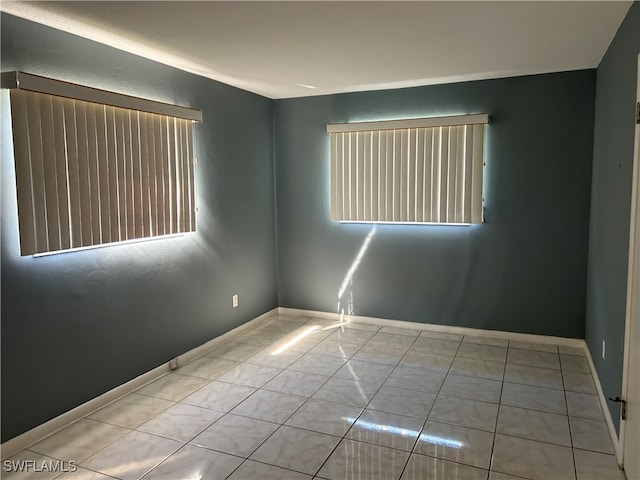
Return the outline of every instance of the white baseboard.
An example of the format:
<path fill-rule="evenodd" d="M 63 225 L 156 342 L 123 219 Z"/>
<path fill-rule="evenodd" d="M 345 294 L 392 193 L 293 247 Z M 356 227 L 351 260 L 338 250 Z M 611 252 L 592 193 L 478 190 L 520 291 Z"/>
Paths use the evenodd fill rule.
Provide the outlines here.
<path fill-rule="evenodd" d="M 0 457 L 3 461 L 7 458 L 53 434 L 71 424 L 116 401 L 126 395 L 170 372 L 169 361 L 91 400 L 9 440 L 0 445 Z M 256 327 L 261 322 L 277 313 L 277 309 L 275 308 L 177 357 L 179 367 L 183 366 L 195 360 L 222 343 L 228 341 L 234 337 Z"/>
<path fill-rule="evenodd" d="M 618 464 L 622 467 L 623 456 L 622 445 L 616 432 L 611 414 L 608 405 L 607 398 L 604 393 L 590 352 L 585 341 L 585 353 L 594 381 L 601 407 L 609 432 L 615 452 L 616 457 Z"/>
<path fill-rule="evenodd" d="M 474 328 L 423 323 L 396 320 L 362 316 L 346 315 L 338 313 L 325 312 L 278 307 L 278 314 L 285 315 L 289 315 L 304 316 L 328 320 L 353 322 L 381 326 L 389 326 L 393 327 L 467 335 L 501 338 L 510 340 L 528 342 L 569 346 L 580 348 L 587 348 L 583 339 L 550 336 L 503 331 L 478 329 Z"/>

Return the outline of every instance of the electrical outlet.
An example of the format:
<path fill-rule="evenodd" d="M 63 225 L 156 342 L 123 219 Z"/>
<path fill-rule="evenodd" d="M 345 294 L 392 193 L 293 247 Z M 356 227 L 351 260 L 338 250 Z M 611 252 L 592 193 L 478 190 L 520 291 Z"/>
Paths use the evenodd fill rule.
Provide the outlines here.
<path fill-rule="evenodd" d="M 606 355 L 606 343 L 604 339 L 602 341 L 602 359 L 605 359 Z"/>
<path fill-rule="evenodd" d="M 176 357 L 169 362 L 169 366 L 170 370 L 175 370 L 179 368 L 179 361 L 178 357 Z"/>
<path fill-rule="evenodd" d="M 234 294 L 232 297 L 232 304 L 233 308 L 234 308 L 238 307 L 239 303 L 238 298 L 238 294 Z"/>

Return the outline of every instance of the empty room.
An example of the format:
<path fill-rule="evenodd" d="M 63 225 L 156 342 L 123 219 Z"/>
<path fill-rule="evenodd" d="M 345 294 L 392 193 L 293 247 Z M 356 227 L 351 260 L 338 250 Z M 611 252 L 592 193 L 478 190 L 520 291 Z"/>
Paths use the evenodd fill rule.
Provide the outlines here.
<path fill-rule="evenodd" d="M 640 3 L 629 1 L 470 2 L 4 1 L 0 5 L 1 61 L 1 454 L 3 479 L 74 480 L 319 479 L 640 480 Z"/>

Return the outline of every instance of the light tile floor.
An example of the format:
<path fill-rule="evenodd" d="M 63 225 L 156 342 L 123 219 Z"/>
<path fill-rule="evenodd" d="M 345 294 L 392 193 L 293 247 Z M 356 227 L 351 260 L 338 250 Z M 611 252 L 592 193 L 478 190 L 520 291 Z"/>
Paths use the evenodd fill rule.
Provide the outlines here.
<path fill-rule="evenodd" d="M 460 479 L 513 480 L 520 478 L 548 480 L 625 479 L 617 465 L 587 361 L 580 349 L 443 333 L 284 316 L 275 316 L 192 362 L 66 428 L 8 460 L 18 466 L 18 460 L 32 460 L 46 471 L 23 473 L 3 471 L 3 479 L 124 480 L 177 480 L 210 479 L 248 480 L 288 479 L 369 480 Z M 79 469 L 59 475 L 58 461 L 75 463 Z"/>

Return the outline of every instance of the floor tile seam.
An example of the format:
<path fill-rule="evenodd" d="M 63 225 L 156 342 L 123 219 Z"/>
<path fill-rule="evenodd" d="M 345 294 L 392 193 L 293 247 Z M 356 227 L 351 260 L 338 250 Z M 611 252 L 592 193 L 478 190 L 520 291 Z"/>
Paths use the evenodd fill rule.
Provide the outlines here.
<path fill-rule="evenodd" d="M 198 406 L 201 405 L 195 405 L 186 403 L 183 401 L 187 398 L 203 389 L 203 388 L 208 386 L 215 381 L 217 382 L 217 379 L 213 379 L 202 385 L 195 390 L 192 391 L 183 396 L 176 400 L 170 400 L 165 398 L 159 397 L 153 395 L 145 394 L 154 398 L 159 398 L 165 400 L 172 401 L 176 403 L 183 403 L 187 405 Z M 215 410 L 210 408 L 208 410 Z M 229 383 L 227 382 L 220 382 L 223 383 Z M 209 407 L 201 407 L 203 408 L 207 408 Z M 189 377 L 192 378 L 197 378 L 195 377 Z M 237 386 L 239 385 L 233 384 Z M 205 380 L 207 379 L 202 379 Z"/>
<path fill-rule="evenodd" d="M 514 405 L 506 403 L 502 403 L 502 401 L 498 404 L 500 407 L 503 406 L 511 408 L 515 408 L 528 411 L 547 414 L 560 416 L 567 417 L 567 422 L 570 417 L 567 412 L 563 413 L 559 413 L 554 411 L 544 410 L 538 408 L 534 408 L 527 406 Z"/>
<path fill-rule="evenodd" d="M 250 459 L 254 461 L 258 461 L 250 458 L 260 448 L 277 432 L 284 426 L 281 423 L 279 426 L 252 450 L 245 456 L 234 454 L 211 448 L 202 446 L 201 448 L 206 448 L 210 450 L 229 455 L 232 455 L 236 457 L 243 458 L 245 461 Z M 264 462 L 258 462 L 273 466 L 278 466 L 274 465 Z M 244 463 L 246 462 L 242 462 L 241 465 Z M 238 468 L 241 466 L 239 464 Z"/>
<path fill-rule="evenodd" d="M 100 472 L 96 471 L 97 470 L 90 469 L 86 467 L 80 467 L 91 472 L 98 473 L 96 474 L 102 475 L 108 478 L 109 479 L 118 480 L 122 480 L 117 477 Z M 55 480 L 59 479 L 63 476 L 61 475 L 60 477 L 56 477 L 56 479 Z M 146 475 L 149 473 L 148 472 L 144 474 Z"/>
<path fill-rule="evenodd" d="M 222 360 L 235 361 L 233 362 L 240 363 L 245 362 L 247 359 L 256 354 L 260 352 L 259 351 L 252 354 L 250 355 L 246 358 L 242 360 L 238 360 L 237 358 L 231 358 L 219 355 L 206 355 L 208 354 L 203 355 L 203 357 L 212 358 Z"/>
<path fill-rule="evenodd" d="M 347 357 L 346 358 L 347 361 L 351 359 L 363 348 L 366 343 L 361 345 L 353 343 L 347 342 L 342 342 L 338 341 L 333 343 L 343 343 L 359 347 L 354 351 L 354 353 Z M 322 341 L 312 347 L 313 348 L 317 347 Z M 310 352 L 310 348 L 306 353 Z M 339 357 L 341 358 L 345 358 L 345 357 Z M 333 356 L 331 355 L 326 355 L 329 356 Z M 322 340 L 326 340 L 326 338 Z"/>
<path fill-rule="evenodd" d="M 479 342 L 475 342 L 465 341 L 466 338 L 476 339 L 480 338 L 485 339 L 497 340 L 501 340 L 500 338 L 482 335 L 464 334 L 462 340 L 462 342 L 467 343 L 471 343 L 479 345 L 493 346 L 497 346 L 503 348 L 508 348 L 501 345 L 496 345 L 487 343 Z M 507 346 L 509 341 L 508 339 L 503 339 L 507 342 Z"/>
<path fill-rule="evenodd" d="M 325 458 L 320 465 L 315 471 L 314 473 L 310 474 L 306 472 L 300 472 L 310 476 L 314 477 L 318 475 L 318 474 L 340 445 L 344 440 L 347 433 L 350 429 L 350 427 L 341 438 L 335 435 L 330 435 L 335 438 L 339 438 L 340 439 L 336 444 L 331 450 L 331 451 Z M 363 409 L 358 418 L 362 413 L 365 410 Z M 312 431 L 313 433 L 320 433 L 322 432 L 316 432 Z M 289 427 L 292 428 L 300 428 L 298 427 Z M 330 434 L 326 434 L 322 433 L 323 435 L 328 435 Z M 300 430 L 306 430 L 305 428 Z M 310 431 L 312 430 L 308 430 L 306 431 Z M 299 472 L 301 471 L 296 471 Z"/>
<path fill-rule="evenodd" d="M 452 375 L 461 376 L 467 378 L 471 378 L 475 379 L 486 380 L 498 381 L 502 382 L 503 380 L 502 379 L 498 380 L 494 377 L 481 376 L 468 374 L 457 371 Z M 504 374 L 503 372 L 502 378 L 504 378 Z"/>
<path fill-rule="evenodd" d="M 150 421 L 156 417 L 170 408 L 177 405 L 180 402 L 173 402 L 173 404 L 165 408 L 161 411 L 153 415 L 135 427 L 127 427 L 113 423 L 103 420 L 86 417 L 82 417 L 85 419 L 94 421 L 102 423 L 108 425 L 126 429 L 130 431 L 139 431 L 137 429 L 146 423 Z M 156 397 L 151 397 L 154 398 Z M 142 432 L 145 433 L 147 432 Z"/>
<path fill-rule="evenodd" d="M 509 347 L 507 346 L 498 345 L 482 343 L 465 342 L 463 338 L 461 343 L 464 344 L 468 345 L 472 345 L 476 347 L 490 349 L 500 349 L 495 351 L 504 351 L 506 357 L 507 351 L 508 353 Z"/>
<path fill-rule="evenodd" d="M 225 478 L 225 480 L 231 477 L 236 471 L 240 469 L 242 465 L 244 465 L 248 460 L 247 458 L 243 458 L 239 465 L 230 472 Z M 142 480 L 144 480 L 143 478 Z"/>
<path fill-rule="evenodd" d="M 607 451 L 591 449 L 583 447 L 579 447 L 573 446 L 571 448 L 574 450 L 579 450 L 587 452 L 601 454 L 605 455 L 614 456 L 615 458 L 615 450 Z"/>
<path fill-rule="evenodd" d="M 497 434 L 497 428 L 500 410 L 500 407 L 498 407 L 498 411 L 496 415 L 496 420 L 494 426 L 494 431 L 493 435 L 490 455 L 489 462 L 489 472 L 493 468 L 494 463 L 494 459 L 495 445 Z M 504 390 L 504 378 L 501 383 L 500 390 L 500 395 L 499 399 L 502 403 L 502 397 Z M 490 476 L 490 472 L 488 475 L 488 477 Z"/>
<path fill-rule="evenodd" d="M 193 363 L 193 362 L 186 364 L 171 372 L 179 375 L 208 380 L 212 381 L 219 377 L 223 375 L 240 364 L 245 362 L 247 360 L 240 362 L 233 360 L 225 359 L 221 359 L 223 360 L 234 361 L 235 365 L 230 366 L 221 373 L 215 377 L 211 378 L 212 377 L 205 377 L 196 375 L 180 371 L 184 368 Z M 198 360 L 203 357 L 198 357 L 200 358 L 194 360 L 194 362 Z M 218 358 L 216 357 L 207 357 L 210 358 Z M 246 362 L 249 363 L 251 362 Z"/>
<path fill-rule="evenodd" d="M 277 432 L 283 425 L 280 425 L 270 434 L 252 450 L 245 456 L 234 453 L 227 452 L 219 449 L 214 448 L 199 444 L 191 443 L 195 438 L 191 439 L 188 444 L 199 448 L 203 448 L 212 451 L 228 455 L 231 455 L 235 457 L 242 458 L 246 460 L 250 458 L 253 454 Z"/>
<path fill-rule="evenodd" d="M 513 434 L 509 434 L 501 432 L 494 432 L 498 435 L 519 439 L 524 440 L 540 443 L 548 445 L 570 449 L 576 448 L 572 445 L 565 445 L 558 443 L 536 439 L 520 436 Z"/>
<path fill-rule="evenodd" d="M 533 385 L 520 383 L 510 380 L 505 380 L 502 382 L 511 385 L 515 385 L 524 386 L 543 389 L 548 390 L 555 392 L 561 391 L 565 392 L 564 388 L 562 389 L 555 388 L 546 386 Z"/>
<path fill-rule="evenodd" d="M 312 477 L 314 476 L 307 473 L 297 470 L 293 470 L 293 469 L 272 464 L 256 459 L 246 458 L 240 457 L 243 458 L 243 462 L 226 477 L 226 479 L 230 478 L 236 471 L 240 469 L 240 467 L 249 461 L 272 467 L 274 467 L 291 472 L 298 473 Z M 254 480 L 259 480 L 258 478 Z"/>
<path fill-rule="evenodd" d="M 362 407 L 364 411 L 370 403 L 371 401 L 379 391 L 387 380 L 396 367 L 399 363 L 399 360 L 393 367 L 388 375 L 387 375 L 382 383 L 372 395 L 370 400 Z M 333 378 L 343 378 L 341 377 L 336 377 L 337 372 L 341 369 L 339 369 L 331 375 L 323 384 L 323 385 L 312 394 L 313 397 L 317 392 Z M 359 352 L 364 346 L 363 345 L 350 357 L 344 362 L 343 366 Z M 353 380 L 357 383 L 369 383 L 365 382 L 360 382 Z M 343 402 L 333 402 L 338 403 L 344 404 Z M 377 364 L 374 362 L 367 362 L 370 363 Z M 371 385 L 376 385 L 374 384 L 368 384 Z"/>
<path fill-rule="evenodd" d="M 206 409 L 211 411 L 220 412 L 224 414 L 229 413 L 229 411 L 237 406 L 237 405 L 243 401 L 238 402 L 238 404 L 234 405 L 231 409 L 227 411 L 217 409 L 213 408 L 200 404 L 188 403 L 184 401 L 191 395 L 188 395 L 188 396 L 177 402 L 177 403 Z M 241 386 L 234 384 L 230 384 L 236 386 Z M 252 387 L 245 387 L 248 388 L 254 388 Z M 252 392 L 252 394 L 256 392 Z M 244 397 L 247 398 L 249 397 Z"/>
<path fill-rule="evenodd" d="M 573 465 L 574 475 L 576 479 L 578 478 L 577 469 L 577 463 L 575 458 L 574 439 L 574 435 L 569 416 L 569 407 L 567 398 L 567 394 L 566 390 L 563 390 L 563 395 L 567 412 L 569 428 L 569 436 L 572 449 L 571 454 Z M 563 387 L 564 385 L 564 377 L 563 379 Z"/>
<path fill-rule="evenodd" d="M 499 383 L 504 383 L 504 381 L 502 380 L 488 379 L 490 378 L 473 377 L 465 375 L 464 375 L 456 371 L 452 372 L 450 372 L 446 374 L 445 383 L 447 378 L 452 377 L 460 377 L 463 379 L 475 378 L 476 380 L 480 380 Z"/>
<path fill-rule="evenodd" d="M 245 460 L 249 459 L 249 456 L 253 454 L 264 442 L 263 442 L 254 450 L 246 457 L 242 455 L 235 453 L 231 453 L 227 452 L 214 448 L 200 444 L 195 443 L 191 443 L 193 439 L 191 441 L 185 444 L 185 446 L 191 446 L 197 448 L 199 448 L 218 453 L 235 457 L 241 459 Z M 266 438 L 268 439 L 271 435 Z M 260 462 L 263 463 L 265 462 Z"/>
<path fill-rule="evenodd" d="M 298 407 L 281 423 L 261 418 L 253 417 L 247 414 L 239 413 L 234 413 L 232 408 L 228 413 L 245 418 L 262 421 L 279 425 L 285 425 L 288 420 L 306 403 L 309 398 L 304 397 L 302 398 L 306 398 L 304 402 Z M 240 402 L 234 409 L 238 406 L 242 404 L 244 401 Z M 275 392 L 278 393 L 283 393 L 281 392 Z"/>
<path fill-rule="evenodd" d="M 541 385 L 537 384 L 525 383 L 517 382 L 512 380 L 508 381 L 502 381 L 504 382 L 517 385 L 536 387 L 545 388 L 546 388 L 551 390 L 564 392 L 565 391 L 564 386 L 561 388 L 554 387 Z M 583 393 L 581 392 L 571 392 L 574 393 Z"/>
<path fill-rule="evenodd" d="M 552 371 L 557 372 L 562 372 L 561 368 L 553 368 L 542 366 L 530 365 L 508 362 L 505 363 L 508 365 L 523 367 L 533 368 Z"/>
<path fill-rule="evenodd" d="M 309 398 L 313 397 L 316 393 L 328 383 L 331 379 L 336 378 L 342 378 L 340 377 L 335 377 L 337 371 L 330 375 L 322 375 L 327 377 L 327 378 L 309 397 Z M 309 373 L 307 372 L 301 372 L 304 373 Z M 335 403 L 339 403 L 341 402 L 337 402 Z M 348 357 L 351 358 L 353 357 Z"/>
<path fill-rule="evenodd" d="M 433 403 L 435 403 L 435 399 L 431 406 L 427 415 L 423 422 L 422 426 L 418 435 L 410 451 L 406 462 L 398 478 L 401 478 L 405 471 L 407 467 L 412 455 L 416 452 L 416 448 L 418 444 L 423 433 L 429 418 L 429 416 L 433 407 Z"/>
<path fill-rule="evenodd" d="M 536 368 L 541 368 L 543 369 L 555 371 L 562 372 L 562 370 L 559 366 L 558 368 L 540 365 L 529 363 L 520 363 L 512 361 L 509 361 L 507 358 L 506 365 L 513 365 L 529 367 Z"/>
<path fill-rule="evenodd" d="M 571 374 L 579 374 L 590 375 L 593 379 L 593 376 L 591 372 L 582 372 L 567 370 L 563 370 L 563 372 Z"/>
<path fill-rule="evenodd" d="M 576 450 L 584 452 L 601 454 L 602 455 L 606 455 L 610 457 L 612 457 L 612 459 L 616 461 L 616 465 L 617 465 L 617 461 L 616 454 L 614 453 L 609 453 L 596 450 L 593 450 L 581 447 L 572 447 L 572 450 Z"/>
<path fill-rule="evenodd" d="M 109 405 L 88 415 L 81 418 L 84 419 L 96 421 L 110 425 L 131 430 L 134 430 L 145 423 L 153 419 L 170 408 L 171 408 L 179 404 L 181 402 L 170 400 L 160 399 L 171 403 L 171 405 L 163 408 L 159 411 L 149 417 L 140 424 L 135 427 L 128 427 L 114 423 L 108 422 L 109 421 L 93 418 L 91 416 L 99 412 L 103 409 L 108 407 Z M 138 394 L 144 396 L 148 398 L 158 399 L 160 398 L 142 394 Z M 127 394 L 124 398 L 132 394 Z"/>
<path fill-rule="evenodd" d="M 482 356 L 468 355 L 463 353 L 462 355 L 460 354 L 455 354 L 457 355 L 453 358 L 461 358 L 471 360 L 487 361 L 491 362 L 498 363 L 506 364 L 506 360 L 498 360 L 487 358 L 483 358 Z"/>
<path fill-rule="evenodd" d="M 325 373 L 320 373 L 316 371 L 303 370 L 298 368 L 293 368 L 292 369 L 293 365 L 288 366 L 283 370 L 289 370 L 298 372 L 303 373 L 308 373 L 320 375 L 333 377 L 337 372 L 344 364 L 341 365 L 341 366 L 337 368 L 334 372 L 329 375 Z"/>
<path fill-rule="evenodd" d="M 577 390 L 573 389 L 573 390 L 564 388 L 566 389 L 563 389 L 567 392 L 572 393 L 577 393 L 591 395 L 597 396 L 597 394 L 596 393 L 592 393 L 592 391 L 595 391 L 595 387 L 594 390 L 584 391 L 586 390 Z"/>
<path fill-rule="evenodd" d="M 188 444 L 192 441 L 198 436 L 227 414 L 223 414 L 223 415 L 212 422 L 201 428 L 194 435 L 190 436 L 188 440 L 181 440 L 168 436 L 141 430 L 138 430 L 138 426 L 134 431 L 163 438 L 174 441 L 183 443 L 184 444 Z"/>
<path fill-rule="evenodd" d="M 21 450 L 15 454 L 8 458 L 4 461 L 11 461 L 12 458 L 21 453 L 26 452 L 30 453 L 37 456 L 42 456 L 50 458 L 54 460 L 62 462 L 67 464 L 75 460 L 68 460 L 54 457 L 54 456 L 47 454 L 40 453 L 36 451 L 31 449 L 31 447 L 29 447 Z M 65 475 L 64 472 L 57 476 Z M 79 466 L 79 462 L 75 463 Z M 99 473 L 101 472 L 96 472 Z M 59 477 L 54 477 L 57 478 Z"/>
<path fill-rule="evenodd" d="M 535 441 L 537 442 L 570 448 L 573 448 L 572 438 L 569 438 L 569 444 L 559 443 L 555 441 L 543 440 L 513 433 L 506 433 L 503 431 L 496 431 L 496 434 L 504 435 L 512 437 Z"/>
<path fill-rule="evenodd" d="M 405 413 L 399 413 L 386 410 L 383 410 L 379 408 L 371 407 L 369 405 L 364 409 L 367 410 L 373 411 L 375 412 L 388 414 L 393 415 L 397 415 L 412 418 L 410 419 L 425 420 L 426 422 L 426 417 L 421 416 L 417 416 Z"/>
<path fill-rule="evenodd" d="M 543 350 L 539 350 L 527 349 L 518 347 L 514 347 L 510 346 L 506 347 L 510 350 L 516 350 L 526 352 L 531 352 L 540 353 L 544 354 L 555 355 L 558 357 L 561 355 L 558 349 L 558 345 L 553 345 L 557 348 L 555 352 L 551 352 Z"/>
<path fill-rule="evenodd" d="M 364 443 L 368 445 L 371 445 L 382 448 L 390 448 L 383 446 L 357 440 L 346 438 L 346 436 L 351 429 L 351 426 L 349 429 L 334 448 L 332 450 L 330 454 L 326 458 L 322 464 L 318 469 L 312 476 L 315 478 L 319 473 L 334 453 L 342 443 L 346 440 L 351 441 L 357 443 Z M 411 455 L 411 452 L 407 452 L 402 450 L 398 450 L 400 451 L 408 454 L 407 462 Z M 399 479 L 402 475 L 402 471 L 401 473 L 397 478 Z M 326 477 L 319 477 L 324 479 Z M 355 425 L 355 421 L 352 425 Z M 396 450 L 398 449 L 390 449 L 392 450 Z"/>
<path fill-rule="evenodd" d="M 523 477 L 519 475 L 515 475 L 512 473 L 507 472 L 503 470 L 496 470 L 492 468 L 490 469 L 489 470 L 489 475 L 493 472 L 499 473 L 504 475 L 511 476 L 517 479 L 528 480 L 536 480 L 535 477 Z M 564 480 L 568 480 L 566 479 L 561 479 Z M 558 480 L 560 479 L 555 479 Z"/>
<path fill-rule="evenodd" d="M 219 377 L 216 379 L 210 381 L 209 383 L 212 383 L 214 381 L 231 385 L 249 388 L 259 389 L 261 388 L 272 380 L 286 369 L 279 369 L 280 371 L 271 377 L 265 382 L 258 386 L 245 384 L 241 383 L 236 383 L 227 380 L 223 380 Z M 199 390 L 209 384 L 206 384 L 197 389 Z M 195 391 L 188 395 L 188 396 L 193 394 L 197 392 Z M 275 366 L 270 368 L 276 368 Z M 304 372 L 307 373 L 309 372 Z"/>
<path fill-rule="evenodd" d="M 334 378 L 337 371 L 330 376 L 325 375 L 321 375 L 327 377 L 327 379 L 307 397 L 305 396 L 306 399 L 301 406 L 296 409 L 288 418 L 287 416 L 287 420 L 297 412 L 306 402 L 310 399 L 323 387 L 333 378 Z M 268 383 L 283 372 L 290 369 L 287 367 L 268 381 L 260 387 L 258 387 L 258 389 L 262 389 L 268 391 L 273 391 L 275 390 L 270 390 L 266 388 L 265 387 Z M 349 361 L 349 359 L 353 357 L 353 354 L 352 356 L 347 358 L 345 362 L 345 363 Z M 292 370 L 290 371 L 295 371 L 301 373 L 310 373 L 308 372 L 301 372 L 296 370 Z M 277 393 L 287 393 L 285 392 L 280 392 L 274 391 Z M 333 402 L 336 403 L 342 403 L 340 402 Z M 335 377 L 338 378 L 342 378 L 340 377 Z M 309 351 L 308 349 L 307 352 Z"/>
<path fill-rule="evenodd" d="M 443 398 L 456 399 L 477 402 L 479 402 L 490 405 L 497 406 L 499 407 L 501 404 L 499 403 L 482 400 L 471 398 L 462 397 L 449 395 L 445 392 L 444 394 L 439 393 L 436 395 L 436 399 L 439 398 Z"/>
<path fill-rule="evenodd" d="M 339 446 L 346 438 L 349 433 L 371 403 L 373 399 L 379 392 L 384 384 L 388 379 L 400 362 L 400 359 L 393 367 L 384 379 L 382 383 L 377 389 L 371 396 L 370 400 L 362 407 L 360 412 L 341 438 L 337 445 L 333 448 L 330 454 L 328 455 L 313 476 L 319 475 L 318 474 Z M 334 378 L 337 372 L 335 372 L 330 378 Z M 353 358 L 357 352 L 356 352 L 349 358 Z M 380 327 L 376 332 L 376 333 L 380 331 Z M 406 355 L 406 351 L 405 353 L 402 358 Z M 374 362 L 367 362 L 370 363 L 376 363 Z"/>
<path fill-rule="evenodd" d="M 323 386 L 333 377 L 329 377 L 323 384 L 322 386 L 315 391 L 312 395 L 308 397 L 304 397 L 305 401 L 290 415 L 287 418 L 282 424 L 283 425 L 300 410 L 311 400 L 320 401 L 324 401 L 337 404 L 342 405 L 350 406 L 356 408 L 362 408 L 363 412 L 365 407 L 357 407 L 340 402 L 323 399 L 313 397 L 319 390 Z M 336 378 L 341 378 L 340 376 Z M 316 433 L 321 433 L 320 431 Z"/>
<path fill-rule="evenodd" d="M 470 427 L 466 425 L 459 423 L 453 423 L 453 422 L 441 419 L 436 420 L 431 418 L 427 417 L 427 421 L 438 422 L 436 423 L 441 423 L 455 427 L 466 428 L 480 431 L 492 434 L 493 434 L 497 433 L 495 431 L 483 429 L 478 427 Z"/>
<path fill-rule="evenodd" d="M 431 414 L 436 401 L 441 391 L 445 381 L 451 370 L 453 363 L 453 359 L 449 365 L 445 374 L 445 378 L 439 388 L 431 404 L 424 420 L 422 426 L 418 435 L 411 449 L 410 453 L 400 474 L 399 479 L 402 478 L 410 460 L 412 455 L 415 453 L 416 446 L 417 446 Z M 457 349 L 459 349 L 462 343 L 461 341 Z"/>
<path fill-rule="evenodd" d="M 137 479 L 141 479 L 162 463 L 169 458 L 179 450 L 187 443 L 172 440 L 182 444 L 176 448 L 163 458 L 152 466 L 139 476 L 138 475 Z M 86 468 L 86 463 L 89 459 L 94 457 L 108 447 L 106 447 L 97 452 L 78 464 L 80 467 Z M 166 439 L 166 437 L 161 437 L 157 435 L 152 435 L 163 439 Z M 98 473 L 108 475 L 104 472 L 98 471 Z M 145 432 L 137 432 L 140 433 L 147 433 Z M 121 440 L 124 436 L 119 439 L 117 440 Z M 153 434 L 146 434 L 151 435 Z"/>
<path fill-rule="evenodd" d="M 559 353 L 560 357 L 565 356 L 577 358 L 581 358 L 585 360 L 586 362 L 586 356 L 582 354 L 563 353 Z"/>
<path fill-rule="evenodd" d="M 96 454 L 100 452 L 120 440 L 125 436 L 134 431 L 135 430 L 124 427 L 118 427 L 128 430 L 116 439 L 104 446 L 99 449 L 82 460 L 78 461 L 75 459 L 70 460 L 55 456 L 51 454 L 37 452 L 33 447 L 45 440 L 52 437 L 58 433 L 71 426 L 77 423 L 81 420 L 86 418 L 85 416 L 77 421 L 73 422 L 57 432 L 37 442 L 22 450 L 21 451 L 27 450 L 34 453 L 38 455 L 42 455 L 58 460 L 65 462 L 76 461 L 78 466 L 82 466 L 81 464 L 85 462 Z M 114 426 L 98 420 L 88 419 L 107 425 Z"/>
<path fill-rule="evenodd" d="M 279 426 L 283 425 L 283 423 L 268 420 L 260 419 L 253 417 L 236 413 L 233 413 L 231 410 L 227 412 L 221 412 L 224 413 L 220 417 L 210 424 L 196 435 L 197 436 L 210 427 L 225 417 L 229 415 L 243 417 L 251 420 L 255 420 Z M 243 402 L 240 402 L 237 406 Z M 195 436 L 191 439 L 195 438 Z M 216 411 L 219 412 L 221 411 Z"/>
<path fill-rule="evenodd" d="M 511 346 L 511 342 L 514 340 L 510 340 L 509 343 L 508 349 L 520 350 L 528 352 L 544 353 L 548 353 L 552 354 L 561 355 L 559 352 L 558 345 L 552 345 L 556 347 L 556 351 L 554 352 L 550 352 L 547 350 L 543 350 L 528 348 L 524 348 L 515 346 Z"/>
<path fill-rule="evenodd" d="M 287 418 L 287 420 L 301 409 L 305 405 L 311 400 L 318 402 L 324 402 L 331 403 L 337 405 L 350 407 L 354 408 L 358 408 L 364 411 L 367 407 L 365 406 L 350 404 L 334 400 L 330 400 L 322 398 L 312 396 L 307 398 L 307 399 L 291 416 Z"/>
<path fill-rule="evenodd" d="M 400 359 L 393 369 L 390 376 L 400 364 L 411 351 L 411 348 L 415 345 L 416 341 L 421 337 L 419 336 L 414 339 L 409 348 Z M 452 359 L 447 368 L 447 372 L 445 374 L 445 378 L 449 373 L 454 360 L 460 346 L 461 341 L 453 356 L 449 355 L 445 355 L 436 353 L 425 353 L 427 354 L 436 355 L 440 355 L 445 356 L 453 358 Z M 420 352 L 415 351 L 419 354 Z M 427 370 L 431 370 L 426 368 L 425 368 Z M 439 371 L 438 373 L 443 373 Z M 388 380 L 388 376 L 386 380 L 384 381 Z M 415 367 L 418 368 L 420 367 Z"/>
<path fill-rule="evenodd" d="M 589 420 L 602 422 L 606 424 L 606 421 L 603 416 L 599 417 L 600 418 L 589 417 L 573 414 L 569 414 L 568 416 L 570 419 L 574 418 L 580 420 Z M 571 393 L 575 393 L 573 392 L 568 392 Z"/>
<path fill-rule="evenodd" d="M 179 451 L 188 446 L 207 450 L 212 451 L 226 455 L 228 455 L 245 460 L 244 458 L 237 455 L 230 454 L 226 452 L 222 452 L 217 450 L 202 446 L 189 443 L 185 443 L 172 453 L 142 475 L 137 478 L 137 480 L 145 480 L 145 477 L 151 473 L 154 470 L 159 467 L 166 462 L 170 460 L 172 456 L 178 453 Z M 97 472 L 102 474 L 102 472 Z M 229 477 L 227 476 L 225 479 Z"/>
<path fill-rule="evenodd" d="M 471 465 L 471 464 L 453 460 L 439 457 L 435 457 L 435 456 L 423 453 L 415 452 L 411 452 L 412 455 L 415 455 L 427 457 L 447 463 L 469 467 L 487 472 L 487 477 L 491 472 L 490 468 L 486 468 L 475 465 Z"/>
<path fill-rule="evenodd" d="M 426 391 L 413 389 L 405 387 L 400 387 L 392 385 L 386 384 L 386 382 L 391 374 L 389 374 L 385 380 L 375 393 L 377 394 L 379 390 L 383 387 L 395 388 L 397 389 L 404 390 L 416 393 L 422 393 L 422 394 L 426 393 L 431 395 L 435 395 L 437 396 L 438 394 L 432 391 Z M 442 386 L 438 387 L 438 392 L 441 390 Z M 394 369 L 391 373 L 393 373 Z M 363 382 L 361 383 L 365 383 L 367 382 Z M 374 384 L 370 384 L 368 385 L 372 385 Z"/>

